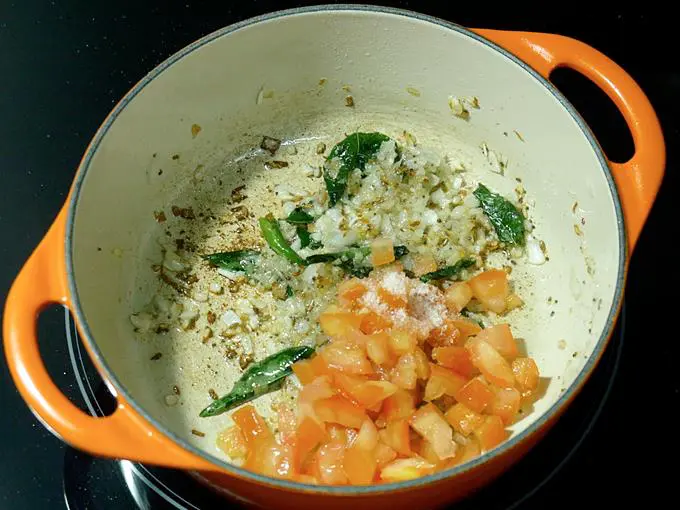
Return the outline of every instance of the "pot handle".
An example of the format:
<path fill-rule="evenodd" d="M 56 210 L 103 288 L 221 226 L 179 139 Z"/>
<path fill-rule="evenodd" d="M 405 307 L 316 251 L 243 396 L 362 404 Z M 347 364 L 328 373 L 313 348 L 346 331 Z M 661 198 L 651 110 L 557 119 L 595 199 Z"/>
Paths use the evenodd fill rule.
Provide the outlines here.
<path fill-rule="evenodd" d="M 94 417 L 78 409 L 56 386 L 47 372 L 39 350 L 36 323 L 39 313 L 49 305 L 56 304 L 70 307 L 64 245 L 67 212 L 64 206 L 44 238 L 22 268 L 7 297 L 3 321 L 4 348 L 11 374 L 20 393 L 38 419 L 52 432 L 72 446 L 96 455 L 191 469 L 209 468 L 210 463 L 185 450 L 168 438 L 162 435 L 128 405 L 121 397 L 117 396 L 117 407 L 112 415 L 105 417 Z"/>
<path fill-rule="evenodd" d="M 660 123 L 650 102 L 633 78 L 618 65 L 602 53 L 586 44 L 568 37 L 552 34 L 479 29 L 474 31 L 499 45 L 530 65 L 545 78 L 549 79 L 551 72 L 558 67 L 568 67 L 583 74 L 603 90 L 620 110 L 631 132 L 635 148 L 634 156 L 626 163 L 609 163 L 622 202 L 630 252 L 634 248 L 651 208 L 662 181 L 665 167 L 665 145 Z"/>

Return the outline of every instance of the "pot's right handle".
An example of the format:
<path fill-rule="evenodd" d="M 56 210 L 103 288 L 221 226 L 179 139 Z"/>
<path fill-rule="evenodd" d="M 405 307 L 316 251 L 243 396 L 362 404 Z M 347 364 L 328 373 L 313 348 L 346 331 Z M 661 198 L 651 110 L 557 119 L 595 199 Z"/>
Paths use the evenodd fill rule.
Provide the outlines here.
<path fill-rule="evenodd" d="M 553 34 L 486 30 L 474 31 L 509 51 L 530 65 L 546 79 L 556 67 L 568 67 L 583 74 L 603 90 L 615 104 L 622 114 L 631 132 L 635 147 L 635 153 L 627 163 L 609 163 L 622 201 L 630 251 L 634 248 L 662 181 L 665 167 L 665 144 L 660 124 L 651 104 L 641 89 L 628 73 L 605 55 L 586 44 L 568 37 Z"/>

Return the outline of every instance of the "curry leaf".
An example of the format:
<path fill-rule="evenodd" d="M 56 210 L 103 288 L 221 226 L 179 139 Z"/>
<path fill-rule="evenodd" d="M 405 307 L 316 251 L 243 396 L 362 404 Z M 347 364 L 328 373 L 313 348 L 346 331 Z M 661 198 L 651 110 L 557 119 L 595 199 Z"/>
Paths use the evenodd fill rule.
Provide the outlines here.
<path fill-rule="evenodd" d="M 485 185 L 479 184 L 477 188 L 473 193 L 480 202 L 484 212 L 493 226 L 500 241 L 510 244 L 523 246 L 525 243 L 525 236 L 524 217 L 520 211 L 510 202 L 499 194 L 491 192 Z"/>

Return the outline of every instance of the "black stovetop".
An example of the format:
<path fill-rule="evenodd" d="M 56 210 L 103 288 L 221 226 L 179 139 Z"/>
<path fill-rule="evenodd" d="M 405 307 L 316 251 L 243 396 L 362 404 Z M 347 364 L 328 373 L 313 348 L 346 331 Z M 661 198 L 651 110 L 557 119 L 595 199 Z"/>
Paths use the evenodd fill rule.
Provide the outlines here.
<path fill-rule="evenodd" d="M 444 2 L 437 6 L 405 1 L 383 3 L 418 10 L 468 26 L 557 32 L 579 38 L 608 54 L 632 74 L 652 100 L 664 126 L 668 149 L 667 178 L 631 263 L 625 311 L 597 372 L 558 425 L 522 463 L 460 508 L 529 509 L 612 506 L 644 496 L 645 506 L 658 507 L 671 495 L 674 471 L 677 452 L 677 426 L 671 418 L 680 403 L 677 357 L 680 353 L 663 306 L 678 282 L 670 240 L 679 232 L 672 197 L 678 189 L 677 169 L 680 140 L 679 112 L 680 65 L 674 55 L 676 29 L 671 15 L 657 11 L 629 13 L 622 10 L 600 14 L 571 5 L 568 13 L 537 10 L 515 3 L 492 9 Z M 152 67 L 196 38 L 230 23 L 268 11 L 299 5 L 304 2 L 199 2 L 83 2 L 64 0 L 57 2 L 3 2 L 0 8 L 0 261 L 0 295 L 3 301 L 13 277 L 49 226 L 65 197 L 79 160 L 93 133 L 117 100 Z M 0 509 L 211 508 L 220 504 L 181 473 L 92 458 L 67 447 L 42 427 L 19 398 L 2 359 L 0 370 Z M 86 409 L 107 405 L 108 397 L 86 359 L 80 360 L 78 339 L 66 334 L 64 310 L 52 308 L 42 315 L 39 326 L 42 351 L 51 374 L 68 395 Z M 554 79 L 589 122 L 610 157 L 622 159 L 630 150 L 630 142 L 611 106 L 586 83 L 564 73 Z"/>

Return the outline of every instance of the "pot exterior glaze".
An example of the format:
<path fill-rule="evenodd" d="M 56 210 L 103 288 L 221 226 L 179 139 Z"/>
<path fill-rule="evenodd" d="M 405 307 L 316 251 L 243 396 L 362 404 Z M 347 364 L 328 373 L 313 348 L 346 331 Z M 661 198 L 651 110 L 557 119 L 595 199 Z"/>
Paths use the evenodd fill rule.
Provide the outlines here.
<path fill-rule="evenodd" d="M 392 508 L 436 507 L 455 501 L 492 480 L 524 455 L 552 426 L 582 387 L 605 349 L 621 304 L 628 261 L 662 180 L 666 153 L 660 126 L 649 101 L 628 74 L 602 54 L 580 42 L 558 35 L 467 29 L 411 12 L 364 6 L 323 6 L 275 13 L 225 28 L 187 47 L 152 71 L 114 108 L 87 149 L 66 204 L 17 277 L 8 296 L 3 320 L 5 353 L 17 388 L 40 421 L 64 441 L 91 454 L 184 469 L 222 493 L 265 508 Z M 156 155 L 182 154 L 182 160 L 222 164 L 227 150 L 237 149 L 245 129 L 261 135 L 296 118 L 300 125 L 322 130 L 328 116 L 396 129 L 401 125 L 420 127 L 444 148 L 452 138 L 473 148 L 483 142 L 509 155 L 529 194 L 536 199 L 537 230 L 545 237 L 552 260 L 535 274 L 546 289 L 537 290 L 536 308 L 544 312 L 543 295 L 560 295 L 561 312 L 554 322 L 537 325 L 551 341 L 528 346 L 551 383 L 530 417 L 520 421 L 508 442 L 465 465 L 410 482 L 368 487 L 315 487 L 262 477 L 223 462 L 206 446 L 183 436 L 157 400 L 129 331 L 129 283 L 134 276 L 136 247 L 147 231 L 151 211 L 168 203 L 186 176 L 186 167 L 167 165 L 161 181 L 149 170 Z M 60 392 L 47 373 L 39 353 L 35 319 L 42 309 L 56 302 L 71 310 L 91 359 L 119 402 L 113 415 L 99 419 L 83 413 Z M 635 154 L 626 164 L 609 163 L 580 117 L 546 79 L 559 66 L 571 67 L 599 85 L 620 109 L 633 135 Z M 446 98 L 477 96 L 482 104 L 467 123 L 451 115 Z M 589 213 L 583 236 L 574 236 L 573 201 Z M 571 331 L 569 354 L 557 349 L 558 334 Z M 345 108 L 343 85 L 350 84 L 357 108 Z M 509 194 L 515 185 L 499 178 L 491 184 Z M 275 91 L 267 108 L 261 108 L 264 89 Z M 602 299 L 601 310 L 587 306 L 595 299 Z M 406 88 L 417 88 L 421 96 L 407 94 Z M 515 129 L 521 136 L 506 136 Z M 572 360 L 571 349 L 581 354 Z"/>

